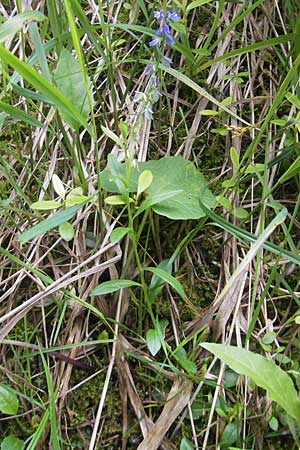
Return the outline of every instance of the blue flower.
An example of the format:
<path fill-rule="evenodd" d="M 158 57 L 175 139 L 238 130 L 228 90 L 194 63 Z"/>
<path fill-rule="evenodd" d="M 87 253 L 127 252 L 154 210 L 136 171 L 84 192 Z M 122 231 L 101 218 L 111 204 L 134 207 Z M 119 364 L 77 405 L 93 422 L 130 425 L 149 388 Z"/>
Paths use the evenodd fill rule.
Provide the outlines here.
<path fill-rule="evenodd" d="M 155 19 L 161 22 L 162 21 L 164 20 L 165 16 L 163 9 L 159 9 L 161 10 L 155 10 L 153 14 Z"/>
<path fill-rule="evenodd" d="M 168 34 L 165 34 L 166 38 L 166 42 L 169 46 L 173 46 L 171 45 L 175 44 L 175 41 L 173 37 L 170 33 L 166 33 Z"/>
<path fill-rule="evenodd" d="M 162 56 L 162 61 L 165 66 L 170 67 L 172 64 L 172 59 L 165 55 Z"/>
<path fill-rule="evenodd" d="M 157 36 L 155 36 L 149 41 L 148 45 L 151 47 L 155 46 L 159 46 L 160 42 L 161 42 L 161 38 L 160 37 L 156 35 Z"/>
<path fill-rule="evenodd" d="M 164 22 L 163 21 L 161 28 L 162 34 L 166 34 L 164 35 L 170 34 L 170 28 L 168 24 Z"/>
<path fill-rule="evenodd" d="M 159 28 L 156 30 L 155 35 L 150 41 L 149 44 L 150 47 L 156 46 L 160 46 L 161 41 L 164 36 L 168 46 L 174 45 L 175 41 L 170 31 L 170 28 L 166 20 L 173 22 L 179 20 L 180 20 L 180 16 L 176 12 L 168 10 L 166 14 L 163 9 L 155 10 L 153 14 L 155 18 L 160 24 Z"/>
<path fill-rule="evenodd" d="M 147 75 L 149 75 L 153 73 L 154 71 L 154 69 L 155 65 L 153 64 L 149 64 L 146 66 L 145 73 Z"/>
<path fill-rule="evenodd" d="M 180 18 L 180 17 L 176 12 L 172 11 L 168 11 L 167 14 L 167 19 L 173 22 L 181 19 Z"/>

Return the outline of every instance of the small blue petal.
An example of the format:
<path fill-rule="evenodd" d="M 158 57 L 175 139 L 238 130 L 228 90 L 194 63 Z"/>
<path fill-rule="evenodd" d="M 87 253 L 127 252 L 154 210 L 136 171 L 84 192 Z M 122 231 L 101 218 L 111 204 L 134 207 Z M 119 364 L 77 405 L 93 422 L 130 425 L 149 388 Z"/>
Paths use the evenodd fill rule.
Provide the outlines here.
<path fill-rule="evenodd" d="M 145 119 L 150 120 L 152 119 L 153 112 L 151 108 L 149 107 L 151 106 L 147 106 L 145 109 L 144 113 Z"/>
<path fill-rule="evenodd" d="M 172 11 L 168 11 L 167 14 L 167 19 L 171 21 L 176 21 L 181 19 L 181 18 L 176 12 Z"/>
<path fill-rule="evenodd" d="M 155 10 L 153 14 L 154 14 L 154 18 L 159 21 L 165 20 L 164 19 L 165 17 L 164 12 L 161 8 L 160 10 Z"/>
<path fill-rule="evenodd" d="M 166 34 L 170 33 L 170 28 L 168 24 L 167 23 L 163 23 L 161 29 L 163 34 L 168 35 Z"/>
<path fill-rule="evenodd" d="M 174 39 L 170 33 L 166 34 L 166 40 L 167 44 L 171 46 L 171 45 L 175 44 L 175 40 Z"/>
<path fill-rule="evenodd" d="M 168 57 L 165 55 L 164 54 L 162 58 L 163 60 L 163 64 L 168 67 L 170 67 L 172 64 L 172 59 Z"/>
<path fill-rule="evenodd" d="M 154 64 L 149 64 L 146 66 L 145 73 L 147 75 L 149 75 L 153 73 L 154 68 Z"/>
<path fill-rule="evenodd" d="M 149 41 L 148 45 L 151 47 L 155 46 L 159 46 L 161 39 L 160 37 L 154 37 Z"/>

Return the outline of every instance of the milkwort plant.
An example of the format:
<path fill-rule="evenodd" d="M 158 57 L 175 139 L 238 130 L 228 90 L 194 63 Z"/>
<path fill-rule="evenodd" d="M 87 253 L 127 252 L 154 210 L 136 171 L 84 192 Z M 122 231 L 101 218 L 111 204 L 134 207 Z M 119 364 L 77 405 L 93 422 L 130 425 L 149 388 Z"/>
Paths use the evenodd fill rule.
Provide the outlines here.
<path fill-rule="evenodd" d="M 137 97 L 139 101 L 143 96 L 144 104 L 144 113 L 145 119 L 151 120 L 153 112 L 153 105 L 158 101 L 160 94 L 157 84 L 157 78 L 158 66 L 160 63 L 169 67 L 172 65 L 172 59 L 165 54 L 166 47 L 171 46 L 175 44 L 175 40 L 173 36 L 168 22 L 174 22 L 181 19 L 177 12 L 173 11 L 165 11 L 161 9 L 159 10 L 155 10 L 153 14 L 158 24 L 158 26 L 153 37 L 148 43 L 149 47 L 153 47 L 156 49 L 155 54 L 155 61 L 148 64 L 145 71 L 146 75 L 151 75 L 144 94 Z"/>

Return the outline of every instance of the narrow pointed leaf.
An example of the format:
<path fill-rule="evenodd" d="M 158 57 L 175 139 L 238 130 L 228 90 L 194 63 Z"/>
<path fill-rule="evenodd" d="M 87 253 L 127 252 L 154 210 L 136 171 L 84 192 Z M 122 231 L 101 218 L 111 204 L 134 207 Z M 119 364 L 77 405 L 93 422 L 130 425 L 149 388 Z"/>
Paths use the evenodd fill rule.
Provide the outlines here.
<path fill-rule="evenodd" d="M 117 279 L 119 280 L 112 280 L 105 282 L 102 283 L 92 290 L 90 294 L 92 296 L 109 294 L 120 290 L 120 289 L 127 288 L 134 286 L 142 286 L 138 283 L 134 281 L 122 279 L 123 280 Z"/>
<path fill-rule="evenodd" d="M 177 279 L 167 272 L 161 269 L 152 267 L 148 267 L 144 270 L 151 272 L 168 284 L 179 294 L 181 298 L 185 299 L 186 297 L 184 290 L 181 284 Z"/>

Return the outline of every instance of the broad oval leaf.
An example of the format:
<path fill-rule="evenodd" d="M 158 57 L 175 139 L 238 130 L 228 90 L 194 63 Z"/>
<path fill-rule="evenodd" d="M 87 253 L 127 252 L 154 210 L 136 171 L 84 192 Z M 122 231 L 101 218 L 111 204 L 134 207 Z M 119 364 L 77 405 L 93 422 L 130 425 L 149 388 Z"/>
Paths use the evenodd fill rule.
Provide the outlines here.
<path fill-rule="evenodd" d="M 74 235 L 74 229 L 73 225 L 68 222 L 63 222 L 59 227 L 59 233 L 62 238 L 67 241 L 69 241 L 73 239 Z"/>
<path fill-rule="evenodd" d="M 152 183 L 153 179 L 153 175 L 151 171 L 149 170 L 144 170 L 140 175 L 138 180 L 137 193 L 138 196 L 142 193 L 147 189 L 149 188 Z"/>
<path fill-rule="evenodd" d="M 7 386 L 4 384 L 0 384 L 0 411 L 4 414 L 13 415 L 17 414 L 18 409 L 19 407 L 19 401 L 17 396 L 16 393 Z"/>
<path fill-rule="evenodd" d="M 147 346 L 152 356 L 155 356 L 161 348 L 161 346 L 162 346 L 159 332 L 155 329 L 149 329 L 146 334 L 146 340 Z"/>
<path fill-rule="evenodd" d="M 30 205 L 31 209 L 38 210 L 51 210 L 56 209 L 62 206 L 61 202 L 56 201 L 52 200 L 45 200 L 43 201 L 39 201 L 34 203 Z"/>
<path fill-rule="evenodd" d="M 169 273 L 159 268 L 148 267 L 144 269 L 150 272 L 151 272 L 168 284 L 179 294 L 182 299 L 185 299 L 186 297 L 184 290 L 180 282 L 174 277 Z"/>
<path fill-rule="evenodd" d="M 105 282 L 102 283 L 92 290 L 90 294 L 92 296 L 109 294 L 120 290 L 120 289 L 127 288 L 134 286 L 141 286 L 140 284 L 131 280 L 119 279 L 117 280 L 112 280 Z"/>
<path fill-rule="evenodd" d="M 249 377 L 259 386 L 266 390 L 270 399 L 277 402 L 288 414 L 296 419 L 300 426 L 300 401 L 296 390 L 290 377 L 281 368 L 277 366 L 271 361 L 262 356 L 249 351 L 245 349 L 222 344 L 206 343 L 202 343 L 201 346 L 212 353 L 224 362 L 233 370 L 238 373 Z"/>
<path fill-rule="evenodd" d="M 72 104 L 79 113 L 85 118 L 86 120 L 90 112 L 90 107 L 87 93 L 86 92 L 85 81 L 79 63 L 66 48 L 62 49 L 54 76 L 57 87 Z M 62 115 L 69 124 L 75 129 L 79 128 L 80 123 L 71 115 L 69 109 L 64 108 L 59 108 Z M 92 95 L 91 91 L 90 95 Z"/>
<path fill-rule="evenodd" d="M 25 446 L 25 443 L 21 440 L 16 437 L 17 436 L 11 435 L 10 435 L 3 440 L 1 444 L 1 450 L 23 450 Z"/>
<path fill-rule="evenodd" d="M 150 206 L 156 213 L 175 220 L 198 219 L 206 215 L 199 204 L 200 197 L 206 208 L 211 208 L 215 206 L 215 198 L 211 192 L 207 187 L 203 176 L 192 162 L 186 160 L 179 156 L 173 156 L 171 157 L 165 157 L 158 160 L 150 161 L 139 163 L 137 167 L 131 169 L 131 177 L 129 181 L 129 192 L 137 192 L 138 186 L 138 179 L 141 172 L 148 170 L 152 172 L 153 176 L 153 181 L 147 191 L 148 197 L 145 204 L 141 205 L 136 215 Z M 115 178 L 108 166 L 101 174 L 101 182 L 102 188 L 110 192 L 118 192 L 118 188 L 115 182 Z M 126 168 L 124 162 L 119 169 L 121 173 L 119 177 L 126 179 Z"/>

